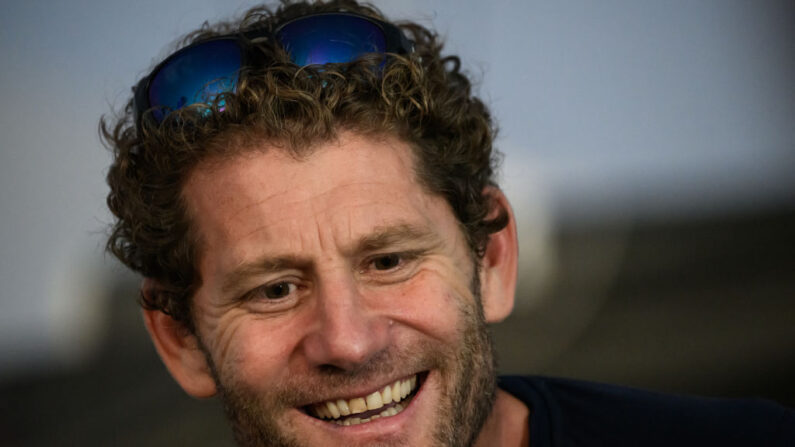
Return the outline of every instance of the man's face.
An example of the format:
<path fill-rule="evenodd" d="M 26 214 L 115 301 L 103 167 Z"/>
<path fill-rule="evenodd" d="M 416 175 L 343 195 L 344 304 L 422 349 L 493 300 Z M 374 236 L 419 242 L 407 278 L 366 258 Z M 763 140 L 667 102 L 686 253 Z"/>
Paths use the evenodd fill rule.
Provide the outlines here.
<path fill-rule="evenodd" d="M 368 138 L 346 133 L 337 141 L 319 145 L 309 157 L 298 162 L 277 148 L 249 151 L 232 159 L 200 165 L 187 182 L 184 195 L 202 247 L 199 265 L 202 283 L 194 298 L 195 332 L 207 356 L 239 442 L 245 445 L 357 446 L 362 445 L 466 445 L 478 432 L 491 407 L 495 390 L 493 358 L 478 298 L 477 275 L 466 240 L 448 204 L 441 198 L 427 193 L 415 180 L 409 147 L 398 140 Z"/>

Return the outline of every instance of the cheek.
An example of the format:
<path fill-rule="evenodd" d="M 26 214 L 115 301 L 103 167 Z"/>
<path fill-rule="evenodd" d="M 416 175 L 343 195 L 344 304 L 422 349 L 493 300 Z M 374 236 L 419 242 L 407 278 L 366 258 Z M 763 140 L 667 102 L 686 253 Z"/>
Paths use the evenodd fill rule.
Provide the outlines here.
<path fill-rule="evenodd" d="M 397 297 L 390 298 L 392 302 L 397 304 L 394 310 L 396 310 L 395 319 L 404 324 L 440 340 L 447 340 L 457 337 L 459 329 L 463 306 L 470 306 L 475 302 L 468 288 L 460 284 L 467 284 L 462 280 L 449 282 L 441 280 L 441 276 L 433 270 L 424 270 L 416 275 L 414 279 L 401 289 Z"/>
<path fill-rule="evenodd" d="M 271 380 L 276 379 L 285 373 L 291 347 L 290 338 L 286 336 L 290 331 L 287 324 L 246 315 L 236 322 L 223 336 L 219 337 L 219 347 L 217 360 L 220 374 L 234 377 L 238 380 L 248 384 L 253 389 L 260 388 Z"/>

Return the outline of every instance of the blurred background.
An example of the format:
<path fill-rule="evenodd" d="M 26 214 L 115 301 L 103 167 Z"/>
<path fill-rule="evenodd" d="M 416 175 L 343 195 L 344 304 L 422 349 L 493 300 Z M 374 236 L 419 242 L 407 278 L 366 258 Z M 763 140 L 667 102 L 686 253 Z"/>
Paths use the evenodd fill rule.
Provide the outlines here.
<path fill-rule="evenodd" d="M 459 54 L 500 125 L 499 148 L 506 154 L 501 179 L 519 217 L 521 254 L 519 297 L 514 315 L 494 329 L 503 371 L 566 376 L 676 392 L 729 397 L 766 397 L 795 407 L 795 98 L 795 5 L 788 1 L 675 0 L 657 3 L 626 0 L 552 2 L 526 1 L 383 0 L 375 3 L 392 19 L 411 19 L 431 27 L 447 38 L 447 52 Z M 161 1 L 79 0 L 68 2 L 4 0 L 0 3 L 0 95 L 5 103 L 0 116 L 0 446 L 119 445 L 232 445 L 218 402 L 188 399 L 163 369 L 145 333 L 135 301 L 139 280 L 102 251 L 110 218 L 104 203 L 109 155 L 98 140 L 98 117 L 124 105 L 135 82 L 166 54 L 171 43 L 206 20 L 239 16 L 254 2 L 222 0 Z"/>

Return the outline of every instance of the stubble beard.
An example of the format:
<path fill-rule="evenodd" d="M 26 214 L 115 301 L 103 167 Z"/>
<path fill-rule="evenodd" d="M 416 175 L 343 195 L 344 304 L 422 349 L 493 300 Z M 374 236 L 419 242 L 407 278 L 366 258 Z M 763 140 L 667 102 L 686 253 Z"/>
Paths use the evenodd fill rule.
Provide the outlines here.
<path fill-rule="evenodd" d="M 486 324 L 480 299 L 478 277 L 475 273 L 472 287 L 476 303 L 460 303 L 459 310 L 462 323 L 459 346 L 442 346 L 438 344 L 422 343 L 403 352 L 388 351 L 376 355 L 355 371 L 324 369 L 314 373 L 311 379 L 303 378 L 293 383 L 270 387 L 268 396 L 250 389 L 234 376 L 234 371 L 219 373 L 203 343 L 200 343 L 216 383 L 217 390 L 237 443 L 242 447 L 304 447 L 309 445 L 300 441 L 294 428 L 278 422 L 279 415 L 325 390 L 368 382 L 370 377 L 382 377 L 395 369 L 395 365 L 414 365 L 416 370 L 434 369 L 439 372 L 444 386 L 435 418 L 436 429 L 433 435 L 433 441 L 437 447 L 465 447 L 473 445 L 491 411 L 496 395 L 496 361 L 492 340 Z M 405 439 L 395 439 L 387 442 L 368 445 L 387 447 L 407 444 Z M 324 385 L 318 387 L 307 383 Z"/>

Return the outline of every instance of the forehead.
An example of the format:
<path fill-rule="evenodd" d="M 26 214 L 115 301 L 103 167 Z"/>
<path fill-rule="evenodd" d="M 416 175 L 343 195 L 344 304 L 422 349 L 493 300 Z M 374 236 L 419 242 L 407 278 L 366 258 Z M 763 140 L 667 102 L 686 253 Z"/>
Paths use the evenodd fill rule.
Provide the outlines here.
<path fill-rule="evenodd" d="M 428 194 L 416 180 L 412 152 L 407 144 L 395 138 L 386 137 L 376 138 L 344 133 L 337 140 L 316 145 L 308 156 L 297 160 L 281 149 L 264 145 L 231 158 L 198 166 L 189 178 L 184 190 L 190 216 L 206 250 L 224 250 L 239 261 L 267 244 L 272 249 L 292 250 L 316 243 L 330 242 L 341 243 L 342 239 L 359 237 L 377 227 L 398 223 L 431 227 L 439 231 L 455 231 L 455 227 L 443 229 L 439 225 L 452 219 L 452 213 L 442 198 Z"/>

